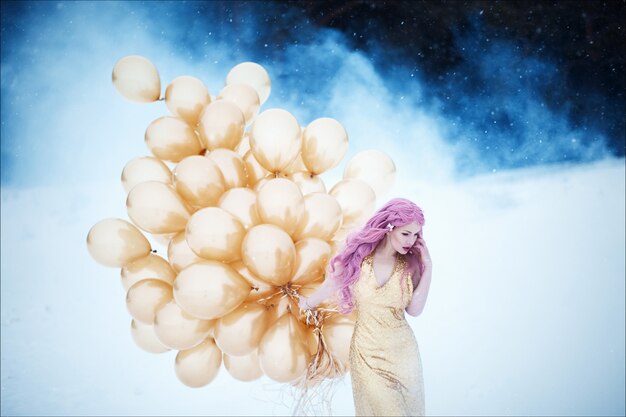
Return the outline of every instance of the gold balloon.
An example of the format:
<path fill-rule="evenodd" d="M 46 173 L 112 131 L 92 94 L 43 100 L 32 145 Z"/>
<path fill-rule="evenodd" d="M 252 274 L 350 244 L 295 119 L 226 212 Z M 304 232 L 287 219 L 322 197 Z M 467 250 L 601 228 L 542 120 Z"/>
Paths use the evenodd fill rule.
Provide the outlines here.
<path fill-rule="evenodd" d="M 270 318 L 269 321 L 269 326 L 273 325 L 276 321 L 285 315 L 298 310 L 298 306 L 296 302 L 289 297 L 283 297 L 279 295 L 274 297 L 265 304 L 268 308 Z"/>
<path fill-rule="evenodd" d="M 166 346 L 173 349 L 181 350 L 191 348 L 201 343 L 209 334 L 214 324 L 214 321 L 197 318 L 186 312 L 178 305 L 176 301 L 172 300 L 157 311 L 154 322 L 154 331 L 159 341 Z"/>
<path fill-rule="evenodd" d="M 332 237 L 332 241 L 339 243 L 345 242 L 345 241 L 349 235 L 357 230 L 357 228 L 354 224 L 350 226 L 345 226 L 347 227 L 342 226 Z"/>
<path fill-rule="evenodd" d="M 243 241 L 242 248 L 242 253 L 243 261 L 247 268 L 257 277 L 271 284 L 279 286 L 287 283 L 291 278 L 295 262 L 295 247 L 292 240 L 287 233 L 277 226 L 268 224 L 260 224 L 249 229 Z"/>
<path fill-rule="evenodd" d="M 345 314 L 337 313 L 331 316 L 330 317 L 327 321 L 328 323 L 332 322 L 336 324 L 343 323 L 353 325 L 355 324 L 358 311 L 356 310 L 358 309 L 354 309 L 349 313 Z"/>
<path fill-rule="evenodd" d="M 244 302 L 250 302 L 265 298 L 277 292 L 277 288 L 276 287 L 261 280 L 251 273 L 242 261 L 237 261 L 230 264 L 248 283 L 252 290 Z"/>
<path fill-rule="evenodd" d="M 193 214 L 189 220 L 186 231 L 186 237 L 189 247 L 199 256 L 204 258 L 226 262 L 232 262 L 241 258 L 241 244 L 245 234 L 245 230 L 243 226 L 237 218 L 222 208 L 216 207 L 208 207 L 200 210 Z"/>
<path fill-rule="evenodd" d="M 243 62 L 232 68 L 227 75 L 225 83 L 226 85 L 242 83 L 249 85 L 255 89 L 258 95 L 261 105 L 266 101 L 270 93 L 271 87 L 271 80 L 266 70 L 260 65 L 253 62 Z"/>
<path fill-rule="evenodd" d="M 223 175 L 225 188 L 226 190 L 238 187 L 247 187 L 248 183 L 246 169 L 246 163 L 240 155 L 231 150 L 219 148 L 207 154 L 207 157 L 215 163 L 219 168 Z"/>
<path fill-rule="evenodd" d="M 165 103 L 169 110 L 173 115 L 181 118 L 191 125 L 196 125 L 199 117 L 205 106 L 209 104 L 211 100 L 207 89 L 203 82 L 195 77 L 187 76 L 181 76 L 174 79 L 167 87 L 165 93 Z"/>
<path fill-rule="evenodd" d="M 256 183 L 252 189 L 258 194 L 258 191 L 269 181 L 276 178 L 273 174 L 271 174 L 266 177 L 261 179 Z M 258 213 L 258 208 L 257 211 Z"/>
<path fill-rule="evenodd" d="M 109 218 L 100 221 L 93 226 L 88 233 L 86 240 L 87 247 L 91 256 L 98 262 L 103 265 L 111 267 L 122 267 L 138 259 L 148 255 L 151 251 L 151 247 L 149 242 L 143 234 L 133 225 L 125 220 L 113 218 Z"/>
<path fill-rule="evenodd" d="M 233 311 L 217 320 L 214 331 L 216 342 L 220 349 L 228 355 L 237 356 L 247 355 L 256 350 L 261 339 L 268 327 L 269 323 L 270 315 L 266 307 L 257 303 L 254 302 L 242 304 Z"/>
<path fill-rule="evenodd" d="M 222 353 L 217 346 L 212 338 L 209 337 L 200 344 L 192 348 L 179 351 L 176 357 L 175 364 L 175 373 L 180 381 L 189 387 L 196 388 L 204 386 L 210 383 L 218 374 L 222 361 Z"/>
<path fill-rule="evenodd" d="M 171 350 L 171 349 L 163 345 L 158 339 L 154 331 L 153 325 L 150 325 L 142 323 L 133 319 L 131 322 L 131 334 L 134 342 L 143 350 L 152 353 L 162 353 Z"/>
<path fill-rule="evenodd" d="M 307 169 L 303 162 L 301 154 L 298 154 L 298 156 L 281 172 L 287 176 L 288 176 L 296 172 L 305 171 L 307 171 Z"/>
<path fill-rule="evenodd" d="M 322 332 L 329 351 L 335 360 L 339 362 L 345 370 L 349 365 L 349 354 L 350 344 L 354 329 L 354 322 L 347 318 L 335 318 L 333 317 L 325 322 Z"/>
<path fill-rule="evenodd" d="M 215 261 L 203 261 L 191 265 L 182 270 L 174 283 L 174 297 L 177 303 L 187 312 L 198 318 L 207 319 L 213 319 L 221 317 L 236 309 L 249 295 L 251 288 L 247 281 L 229 265 Z"/>
<path fill-rule="evenodd" d="M 318 345 L 318 340 L 317 336 L 313 331 L 315 326 L 306 324 L 306 316 L 299 310 L 298 301 L 291 298 L 291 305 L 288 313 L 294 317 L 297 324 L 298 324 L 301 338 L 309 348 L 310 355 L 314 355 L 317 351 Z M 323 283 L 323 276 L 321 276 L 314 282 L 310 282 L 302 286 L 294 285 L 298 293 L 308 297 L 316 291 Z M 321 307 L 329 307 L 328 303 L 324 302 L 318 306 Z"/>
<path fill-rule="evenodd" d="M 323 117 L 315 120 L 306 127 L 303 134 L 303 141 L 301 155 L 307 170 L 313 174 L 317 175 L 337 166 L 344 156 L 348 147 L 348 136 L 346 131 L 342 125 L 336 120 L 328 117 Z"/>
<path fill-rule="evenodd" d="M 298 186 L 304 196 L 311 193 L 315 192 L 319 192 L 326 193 L 326 188 L 324 183 L 321 178 L 310 173 L 306 171 L 300 171 L 290 174 L 288 177 L 292 182 Z"/>
<path fill-rule="evenodd" d="M 346 179 L 341 181 L 331 188 L 329 194 L 336 198 L 343 212 L 343 226 L 348 227 L 358 225 L 366 219 L 372 212 L 375 206 L 376 195 L 371 187 L 364 182 L 358 179 Z"/>
<path fill-rule="evenodd" d="M 273 173 L 281 172 L 290 165 L 299 154 L 302 142 L 300 125 L 292 114 L 285 110 L 276 108 L 267 110 L 259 114 L 252 125 L 250 132 L 250 142 L 251 150 L 259 164 L 267 170 Z"/>
<path fill-rule="evenodd" d="M 257 114 L 260 107 L 260 102 L 259 97 L 255 89 L 246 84 L 240 83 L 228 84 L 223 88 L 218 97 L 218 99 L 227 100 L 232 102 L 238 106 L 243 113 L 246 125 L 249 125 Z"/>
<path fill-rule="evenodd" d="M 128 99 L 135 102 L 153 102 L 159 99 L 161 90 L 159 74 L 154 64 L 144 57 L 136 55 L 130 55 L 118 60 L 113 69 L 112 76 L 112 81 L 118 92 Z"/>
<path fill-rule="evenodd" d="M 156 181 L 168 184 L 172 184 L 172 174 L 170 170 L 160 159 L 150 156 L 144 156 L 135 158 L 127 163 L 122 172 L 121 178 L 122 184 L 127 194 L 138 183 L 150 181 Z"/>
<path fill-rule="evenodd" d="M 202 113 L 199 120 L 198 129 L 201 141 L 208 150 L 213 150 L 218 148 L 235 149 L 240 142 L 243 136 L 245 124 L 243 114 L 237 105 L 229 101 L 219 100 L 209 104 Z"/>
<path fill-rule="evenodd" d="M 350 159 L 345 167 L 343 179 L 359 179 L 371 186 L 376 196 L 379 197 L 389 191 L 393 184 L 395 179 L 396 169 L 394 162 L 388 155 L 381 151 L 377 150 L 366 150 L 360 152 Z"/>
<path fill-rule="evenodd" d="M 301 191 L 294 183 L 287 179 L 278 178 L 268 180 L 260 189 L 257 194 L 257 210 L 262 222 L 277 225 L 290 234 L 294 232 L 304 214 L 304 199 Z"/>
<path fill-rule="evenodd" d="M 132 285 L 127 292 L 126 301 L 127 309 L 133 318 L 143 323 L 152 325 L 157 311 L 164 305 L 171 301 L 173 297 L 171 284 L 155 279 L 143 279 Z"/>
<path fill-rule="evenodd" d="M 174 171 L 174 186 L 179 195 L 185 199 L 192 207 L 199 208 L 217 205 L 218 201 L 225 189 L 225 182 L 222 172 L 216 163 L 211 159 L 197 155 L 193 155 L 185 158 L 179 162 Z"/>
<path fill-rule="evenodd" d="M 308 297 L 314 293 L 323 283 L 325 279 L 323 275 L 318 277 L 318 278 L 303 285 L 298 289 L 298 293 L 304 296 Z"/>
<path fill-rule="evenodd" d="M 223 355 L 223 360 L 224 366 L 231 376 L 238 380 L 247 382 L 255 380 L 261 377 L 264 374 L 259 365 L 258 355 L 256 349 L 247 355 L 241 356 L 230 356 L 225 353 Z"/>
<path fill-rule="evenodd" d="M 335 256 L 342 250 L 345 248 L 345 238 L 347 235 L 342 238 L 335 239 L 335 238 L 339 232 L 332 238 L 334 239 L 330 241 L 331 248 L 331 252 L 330 259 L 331 259 Z"/>
<path fill-rule="evenodd" d="M 232 188 L 224 193 L 218 202 L 218 206 L 231 214 L 237 218 L 246 230 L 247 229 L 261 222 L 257 211 L 257 196 L 255 192 L 248 188 Z"/>
<path fill-rule="evenodd" d="M 186 240 L 185 231 L 182 231 L 175 235 L 170 242 L 168 246 L 168 255 L 169 263 L 176 272 L 179 272 L 186 267 L 194 263 L 204 260 L 204 258 L 199 257 L 196 253 L 191 250 Z"/>
<path fill-rule="evenodd" d="M 269 175 L 269 171 L 268 171 L 260 165 L 254 156 L 251 150 L 246 152 L 243 158 L 245 163 L 248 182 L 248 186 L 252 187 L 265 177 Z"/>
<path fill-rule="evenodd" d="M 331 250 L 330 246 L 326 241 L 316 238 L 306 238 L 295 243 L 296 255 L 296 259 L 295 270 L 291 282 L 295 284 L 305 284 L 317 279 L 324 274 L 327 262 L 328 262 Z"/>
<path fill-rule="evenodd" d="M 278 173 L 274 174 L 270 174 L 265 177 L 260 179 L 252 188 L 258 195 L 258 192 L 265 184 L 271 180 L 277 179 L 278 178 L 287 179 L 286 175 L 282 173 Z"/>
<path fill-rule="evenodd" d="M 294 316 L 290 314 L 283 314 L 267 331 L 261 340 L 258 350 L 259 363 L 261 368 L 266 375 L 275 381 L 280 382 L 289 382 L 301 376 L 306 370 L 310 356 L 309 348 L 307 342 L 303 337 L 300 326 Z"/>
<path fill-rule="evenodd" d="M 156 157 L 162 160 L 177 162 L 188 156 L 200 154 L 202 148 L 200 142 L 196 133 L 190 125 L 180 118 L 169 116 L 164 116 L 156 119 L 149 125 L 145 133 L 145 141 L 147 146 Z"/>
<path fill-rule="evenodd" d="M 314 355 L 317 351 L 319 342 L 317 336 L 313 332 L 314 326 L 309 326 L 304 322 L 297 319 L 297 313 L 294 315 L 293 311 L 289 314 L 294 317 L 299 329 L 300 334 L 300 338 L 304 343 L 310 355 Z"/>
<path fill-rule="evenodd" d="M 153 253 L 150 253 L 146 256 L 138 259 L 124 266 L 121 270 L 121 283 L 126 291 L 137 282 L 141 280 L 150 278 L 160 280 L 171 285 L 174 281 L 176 277 L 176 273 L 171 267 L 167 260 Z"/>
<path fill-rule="evenodd" d="M 164 246 L 168 246 L 171 240 L 176 234 L 177 233 L 168 233 L 164 234 L 151 234 L 151 236 L 154 240 L 156 242 Z"/>
<path fill-rule="evenodd" d="M 338 229 L 342 226 L 342 210 L 337 200 L 331 195 L 324 193 L 314 192 L 304 196 L 304 201 L 305 205 L 304 214 L 294 234 L 294 239 L 297 241 L 309 237 L 315 237 L 324 240 L 330 240 Z"/>
<path fill-rule="evenodd" d="M 140 228 L 151 233 L 159 234 L 170 233 L 175 233 L 185 229 L 190 216 L 190 212 L 186 204 L 176 192 L 172 186 L 160 182 L 151 181 L 138 184 L 132 189 L 128 195 L 126 202 L 128 214 L 132 221 Z"/>
<path fill-rule="evenodd" d="M 243 137 L 239 145 L 237 146 L 236 151 L 243 158 L 250 149 L 249 136 L 249 132 L 245 132 Z"/>

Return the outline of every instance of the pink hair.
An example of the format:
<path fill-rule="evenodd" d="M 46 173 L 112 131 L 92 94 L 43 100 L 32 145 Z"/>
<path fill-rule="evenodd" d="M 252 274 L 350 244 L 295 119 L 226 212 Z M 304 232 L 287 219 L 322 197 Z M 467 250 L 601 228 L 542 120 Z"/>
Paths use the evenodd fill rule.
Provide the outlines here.
<path fill-rule="evenodd" d="M 366 223 L 363 228 L 348 235 L 345 246 L 341 252 L 331 259 L 328 269 L 329 277 L 338 283 L 339 299 L 339 309 L 341 313 L 346 314 L 352 311 L 354 307 L 354 284 L 358 281 L 361 271 L 360 267 L 363 260 L 368 254 L 372 253 L 377 246 L 386 236 L 389 224 L 398 227 L 414 222 L 424 226 L 425 222 L 422 210 L 415 204 L 407 199 L 397 198 L 391 200 L 379 209 Z M 423 266 L 420 262 L 417 249 L 415 245 L 405 256 L 408 261 L 408 273 L 413 273 L 418 270 L 423 274 Z"/>

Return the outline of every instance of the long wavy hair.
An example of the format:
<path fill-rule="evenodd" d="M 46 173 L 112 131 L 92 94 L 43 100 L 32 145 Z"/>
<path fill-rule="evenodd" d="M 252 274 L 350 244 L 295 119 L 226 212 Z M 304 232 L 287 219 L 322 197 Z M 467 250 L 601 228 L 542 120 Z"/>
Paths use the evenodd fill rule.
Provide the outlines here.
<path fill-rule="evenodd" d="M 374 251 L 377 246 L 387 235 L 389 223 L 396 228 L 414 222 L 424 226 L 425 220 L 422 210 L 414 203 L 404 198 L 395 198 L 386 203 L 371 217 L 361 229 L 348 235 L 345 246 L 340 253 L 333 257 L 329 263 L 328 272 L 329 278 L 336 280 L 339 294 L 339 311 L 345 315 L 354 309 L 354 284 L 359 280 L 361 263 L 366 256 Z M 419 258 L 419 253 L 415 244 L 405 256 L 408 262 L 407 273 L 413 274 L 417 271 L 422 274 L 424 268 Z"/>

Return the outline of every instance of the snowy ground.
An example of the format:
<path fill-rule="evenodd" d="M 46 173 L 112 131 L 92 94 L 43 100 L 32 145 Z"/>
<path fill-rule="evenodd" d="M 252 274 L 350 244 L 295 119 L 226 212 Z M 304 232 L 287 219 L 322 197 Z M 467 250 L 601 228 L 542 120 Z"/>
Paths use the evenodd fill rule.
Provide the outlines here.
<path fill-rule="evenodd" d="M 625 231 L 624 159 L 582 165 L 503 172 L 460 182 L 417 182 L 401 176 L 390 194 L 411 198 L 423 207 L 427 217 L 424 234 L 434 261 L 434 276 L 427 308 L 419 318 L 408 318 L 418 338 L 424 369 L 428 415 L 624 415 L 624 323 Z M 2 350 L 2 415 L 288 415 L 290 394 L 267 378 L 248 383 L 236 381 L 222 368 L 218 377 L 207 387 L 192 390 L 178 381 L 173 370 L 175 352 L 148 354 L 133 343 L 118 269 L 100 266 L 88 255 L 84 238 L 92 224 L 105 217 L 126 217 L 122 185 L 113 181 L 82 186 L 53 186 L 42 188 L 2 188 L 1 276 Z M 334 415 L 354 414 L 348 377 L 338 386 L 333 402 Z"/>

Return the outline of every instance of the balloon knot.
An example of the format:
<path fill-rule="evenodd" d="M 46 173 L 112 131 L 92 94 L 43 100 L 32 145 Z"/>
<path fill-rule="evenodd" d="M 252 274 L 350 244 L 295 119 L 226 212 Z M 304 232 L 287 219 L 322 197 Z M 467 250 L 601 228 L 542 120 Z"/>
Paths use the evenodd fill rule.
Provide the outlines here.
<path fill-rule="evenodd" d="M 292 287 L 291 289 L 291 283 L 287 283 L 279 287 L 283 294 L 284 295 L 289 295 L 293 297 L 295 295 L 297 295 L 297 293 L 295 294 L 294 295 L 295 291 Z"/>

